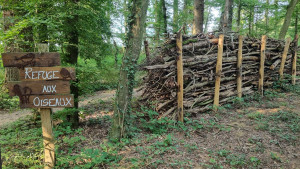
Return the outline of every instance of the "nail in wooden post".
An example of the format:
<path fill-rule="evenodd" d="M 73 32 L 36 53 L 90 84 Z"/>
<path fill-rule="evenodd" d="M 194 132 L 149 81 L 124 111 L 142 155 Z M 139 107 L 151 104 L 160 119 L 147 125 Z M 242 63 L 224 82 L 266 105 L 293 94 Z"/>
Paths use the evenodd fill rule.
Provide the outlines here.
<path fill-rule="evenodd" d="M 50 169 L 54 168 L 55 164 L 55 150 L 53 133 L 52 128 L 51 113 L 51 109 L 49 108 L 40 108 L 39 110 L 41 117 L 42 131 L 43 135 L 44 151 L 44 168 L 46 169 Z M 38 52 L 48 52 L 49 49 L 47 44 L 38 44 Z"/>
<path fill-rule="evenodd" d="M 286 39 L 286 41 L 283 53 L 280 67 L 279 71 L 280 79 L 281 81 L 283 78 L 283 73 L 286 60 L 289 47 L 290 45 L 291 39 L 290 37 Z"/>
<path fill-rule="evenodd" d="M 292 84 L 295 85 L 296 83 L 296 74 L 297 58 L 298 42 L 299 35 L 296 35 L 294 41 L 295 44 L 294 53 L 292 65 Z"/>
<path fill-rule="evenodd" d="M 243 36 L 241 35 L 239 35 L 239 46 L 238 51 L 237 66 L 237 94 L 240 99 L 242 96 L 242 54 L 243 40 Z"/>
<path fill-rule="evenodd" d="M 265 35 L 263 35 L 261 41 L 261 45 L 260 60 L 259 76 L 259 84 L 258 89 L 260 94 L 263 95 L 263 91 L 264 79 L 264 71 L 265 55 L 266 44 L 267 36 Z"/>
<path fill-rule="evenodd" d="M 182 122 L 183 122 L 183 69 L 182 52 L 182 34 L 180 31 L 177 35 L 177 37 L 176 42 L 178 55 L 177 60 L 177 76 L 178 90 L 177 94 L 178 106 L 178 120 Z"/>
<path fill-rule="evenodd" d="M 214 102 L 214 106 L 219 106 L 219 97 L 221 77 L 222 69 L 222 63 L 223 47 L 224 36 L 222 33 L 219 37 L 218 46 L 218 52 L 216 66 L 216 71 L 215 78 L 216 76 L 215 85 L 215 89 Z"/>

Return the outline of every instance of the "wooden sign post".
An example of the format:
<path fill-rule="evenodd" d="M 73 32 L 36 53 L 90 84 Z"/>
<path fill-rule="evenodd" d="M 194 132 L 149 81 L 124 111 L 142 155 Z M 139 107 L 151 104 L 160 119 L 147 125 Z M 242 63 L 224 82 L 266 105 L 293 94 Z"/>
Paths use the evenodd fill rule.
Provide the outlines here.
<path fill-rule="evenodd" d="M 14 96 L 18 96 L 20 100 L 20 108 L 38 108 L 41 116 L 45 158 L 44 160 L 45 168 L 48 169 L 54 168 L 55 164 L 55 158 L 54 139 L 52 131 L 51 108 L 74 107 L 74 99 L 73 95 L 70 95 L 70 85 L 69 80 L 76 80 L 75 69 L 73 68 L 69 68 L 57 67 L 61 64 L 59 53 L 51 53 L 39 50 L 41 52 L 46 52 L 44 53 L 6 53 L 2 54 L 3 63 L 4 67 L 14 67 L 18 68 L 19 74 L 18 74 L 20 81 L 12 81 L 8 82 L 9 95 Z"/>

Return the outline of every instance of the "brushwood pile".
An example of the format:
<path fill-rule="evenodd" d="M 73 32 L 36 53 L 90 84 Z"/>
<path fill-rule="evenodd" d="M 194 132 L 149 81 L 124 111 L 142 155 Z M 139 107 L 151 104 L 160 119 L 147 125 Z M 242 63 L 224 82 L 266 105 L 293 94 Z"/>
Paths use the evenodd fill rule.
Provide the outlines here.
<path fill-rule="evenodd" d="M 216 64 L 218 49 L 218 35 L 210 34 L 200 34 L 195 36 L 183 36 L 183 49 L 184 93 L 184 111 L 190 113 L 199 113 L 204 112 L 212 107 L 215 88 L 215 78 Z M 172 35 L 166 41 L 157 56 L 153 57 L 150 63 L 143 68 L 148 72 L 144 82 L 145 88 L 140 101 L 154 105 L 157 111 L 163 116 L 167 116 L 176 111 L 177 107 L 177 92 L 178 88 L 177 81 L 177 67 L 176 60 L 178 56 L 176 45 L 176 35 Z M 238 47 L 239 43 L 237 34 L 230 34 L 225 36 L 224 40 L 220 94 L 220 103 L 221 105 L 229 101 L 233 98 L 237 96 L 237 63 Z M 242 79 L 242 88 L 243 96 L 253 93 L 257 90 L 259 78 L 259 70 L 261 51 L 261 39 L 247 37 L 243 37 L 243 42 Z M 266 43 L 265 60 L 265 69 L 264 88 L 271 86 L 274 82 L 278 80 L 280 65 L 285 43 L 285 41 L 268 38 Z M 285 64 L 284 71 L 284 75 L 291 75 L 292 65 L 292 58 L 296 43 L 292 42 L 289 48 Z"/>

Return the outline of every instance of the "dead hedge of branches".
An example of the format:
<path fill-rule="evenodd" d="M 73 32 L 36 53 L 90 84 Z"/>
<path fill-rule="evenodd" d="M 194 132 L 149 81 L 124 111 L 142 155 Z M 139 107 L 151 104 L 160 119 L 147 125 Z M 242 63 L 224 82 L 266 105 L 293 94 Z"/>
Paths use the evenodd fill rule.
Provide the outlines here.
<path fill-rule="evenodd" d="M 184 100 L 184 112 L 193 113 L 203 112 L 211 108 L 214 98 L 216 64 L 218 49 L 218 37 L 212 34 L 200 34 L 196 36 L 183 36 L 182 47 L 183 56 Z M 166 41 L 160 51 L 158 56 L 154 57 L 151 61 L 149 65 L 144 67 L 148 73 L 145 79 L 144 84 L 145 88 L 141 100 L 144 103 L 150 103 L 155 106 L 157 111 L 161 113 L 161 116 L 166 116 L 177 110 L 177 92 L 178 88 L 177 81 L 177 71 L 176 60 L 178 56 L 176 45 L 176 35 L 172 35 Z M 233 98 L 237 96 L 237 60 L 239 40 L 237 34 L 230 34 L 225 36 L 224 41 L 224 49 L 222 63 L 221 85 L 220 90 L 220 104 L 224 104 Z M 256 38 L 244 37 L 242 51 L 243 56 L 242 65 L 242 91 L 243 95 L 247 95 L 257 91 L 259 76 L 260 54 L 261 40 Z M 268 38 L 266 43 L 264 87 L 271 86 L 273 82 L 278 81 L 279 69 L 285 44 L 285 41 Z M 284 75 L 291 75 L 292 69 L 292 60 L 296 43 L 291 41 L 286 60 L 284 70 Z"/>

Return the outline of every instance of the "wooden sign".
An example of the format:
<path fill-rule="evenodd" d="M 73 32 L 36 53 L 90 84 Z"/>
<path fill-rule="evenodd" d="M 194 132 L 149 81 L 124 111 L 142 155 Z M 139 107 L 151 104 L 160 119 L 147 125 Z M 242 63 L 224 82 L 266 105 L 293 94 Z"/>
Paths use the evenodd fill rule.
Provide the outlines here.
<path fill-rule="evenodd" d="M 9 92 L 10 96 L 21 96 L 25 94 L 36 95 L 45 95 L 64 94 L 69 94 L 70 92 L 70 85 L 69 81 L 63 81 L 57 80 L 59 81 L 41 81 L 37 83 L 38 82 L 27 81 L 29 82 L 9 82 L 8 85 Z"/>
<path fill-rule="evenodd" d="M 2 54 L 3 66 L 6 67 L 16 67 L 20 68 L 29 67 L 45 67 L 60 66 L 61 62 L 59 53 L 4 53 Z"/>
<path fill-rule="evenodd" d="M 20 80 L 23 81 L 31 81 L 50 80 L 74 80 L 76 79 L 75 70 L 74 68 L 70 68 L 54 67 L 25 67 L 24 69 L 20 69 Z"/>
<path fill-rule="evenodd" d="M 50 108 L 69 107 L 74 107 L 74 99 L 73 95 L 22 95 L 24 96 L 20 97 L 20 107 L 23 108 Z"/>

